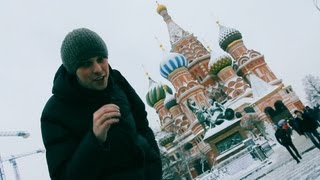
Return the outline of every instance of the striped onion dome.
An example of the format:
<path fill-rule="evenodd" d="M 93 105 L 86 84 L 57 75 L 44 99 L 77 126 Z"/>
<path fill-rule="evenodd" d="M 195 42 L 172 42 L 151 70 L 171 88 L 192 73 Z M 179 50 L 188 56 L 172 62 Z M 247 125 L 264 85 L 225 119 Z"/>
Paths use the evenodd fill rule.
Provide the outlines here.
<path fill-rule="evenodd" d="M 164 101 L 164 105 L 166 109 L 171 110 L 169 109 L 173 107 L 173 106 L 177 105 L 176 99 L 173 94 L 169 94 L 166 90 L 166 96 Z"/>
<path fill-rule="evenodd" d="M 163 89 L 168 89 L 166 90 L 170 93 L 172 93 L 172 90 L 166 85 L 160 84 L 156 82 L 149 77 L 149 88 L 148 92 L 146 96 L 146 100 L 149 106 L 153 107 L 154 105 L 155 104 L 166 97 L 166 91 Z"/>
<path fill-rule="evenodd" d="M 219 25 L 219 30 L 220 28 L 219 35 L 219 44 L 221 48 L 225 51 L 226 51 L 227 47 L 233 42 L 237 40 L 242 39 L 242 37 L 241 33 L 237 30 L 233 28 L 229 28 L 222 25 Z"/>
<path fill-rule="evenodd" d="M 211 58 L 208 64 L 208 68 L 210 73 L 214 75 L 216 75 L 224 68 L 232 65 L 232 59 L 229 55 L 225 54 L 221 55 L 211 55 Z"/>
<path fill-rule="evenodd" d="M 169 53 L 163 60 L 160 64 L 160 72 L 163 77 L 167 79 L 170 73 L 171 73 L 175 70 L 181 67 L 186 67 L 188 66 L 188 62 L 186 58 L 181 54 L 177 53 Z"/>

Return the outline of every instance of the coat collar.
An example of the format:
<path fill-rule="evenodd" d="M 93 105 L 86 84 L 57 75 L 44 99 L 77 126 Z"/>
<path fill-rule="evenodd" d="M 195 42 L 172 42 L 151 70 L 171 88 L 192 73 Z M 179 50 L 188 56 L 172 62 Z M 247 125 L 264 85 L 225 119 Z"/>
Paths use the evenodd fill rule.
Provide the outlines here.
<path fill-rule="evenodd" d="M 108 80 L 108 84 L 107 88 L 101 91 L 96 90 L 92 90 L 84 87 L 79 84 L 75 75 L 70 75 L 62 64 L 57 71 L 55 75 L 53 84 L 52 93 L 56 96 L 60 98 L 68 100 L 72 100 L 76 102 L 82 102 L 95 101 L 107 94 L 111 91 L 114 85 L 114 83 L 112 69 L 109 65 L 109 69 L 110 73 Z"/>

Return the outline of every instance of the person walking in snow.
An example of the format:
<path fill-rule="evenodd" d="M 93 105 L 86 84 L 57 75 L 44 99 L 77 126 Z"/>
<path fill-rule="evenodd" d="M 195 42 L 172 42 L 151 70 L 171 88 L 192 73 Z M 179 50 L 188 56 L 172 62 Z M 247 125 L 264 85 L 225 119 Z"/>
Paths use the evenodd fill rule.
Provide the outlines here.
<path fill-rule="evenodd" d="M 289 118 L 288 124 L 289 122 L 289 124 L 300 136 L 303 135 L 302 126 L 302 120 L 299 118 Z"/>
<path fill-rule="evenodd" d="M 62 64 L 55 74 L 52 91 L 53 94 L 44 107 L 41 117 L 41 128 L 44 145 L 46 149 L 46 156 L 50 176 L 52 180 L 126 180 L 130 179 L 149 180 L 162 180 L 162 166 L 158 147 L 153 132 L 149 126 L 144 104 L 135 91 L 119 71 L 112 69 L 109 65 L 107 45 L 97 33 L 85 28 L 80 28 L 68 33 L 62 42 L 61 51 Z"/>
<path fill-rule="evenodd" d="M 300 111 L 297 110 L 293 112 L 296 116 L 302 120 L 302 129 L 303 131 L 306 135 L 312 142 L 316 147 L 320 149 L 320 135 L 318 131 L 317 132 L 318 124 L 315 119 L 314 119 L 307 113 L 303 113 Z"/>
<path fill-rule="evenodd" d="M 320 125 L 319 116 L 319 109 L 317 107 L 311 108 L 309 106 L 305 106 L 304 111 L 303 109 L 303 114 L 306 114 L 316 122 L 318 123 L 318 127 Z"/>
<path fill-rule="evenodd" d="M 292 141 L 290 133 L 281 126 L 276 126 L 276 129 L 275 136 L 278 142 L 287 149 L 291 156 L 295 159 L 297 163 L 300 163 L 299 157 L 301 160 L 302 158 L 294 145 Z M 293 152 L 294 150 L 294 154 Z"/>

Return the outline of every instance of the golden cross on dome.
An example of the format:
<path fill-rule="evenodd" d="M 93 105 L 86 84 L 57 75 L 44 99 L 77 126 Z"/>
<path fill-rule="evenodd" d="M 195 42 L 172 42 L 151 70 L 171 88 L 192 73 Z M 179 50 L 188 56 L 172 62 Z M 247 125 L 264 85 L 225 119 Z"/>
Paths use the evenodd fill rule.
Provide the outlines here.
<path fill-rule="evenodd" d="M 164 53 L 165 50 L 164 45 L 161 43 L 159 39 L 155 36 L 155 38 L 157 41 L 159 45 L 159 46 Z"/>
<path fill-rule="evenodd" d="M 220 28 L 221 24 L 220 23 L 217 19 L 216 23 Z"/>
<path fill-rule="evenodd" d="M 148 78 L 149 79 L 150 78 L 149 74 L 146 70 L 145 66 L 143 64 L 141 65 L 143 69 L 143 70 L 145 73 L 145 74 Z"/>

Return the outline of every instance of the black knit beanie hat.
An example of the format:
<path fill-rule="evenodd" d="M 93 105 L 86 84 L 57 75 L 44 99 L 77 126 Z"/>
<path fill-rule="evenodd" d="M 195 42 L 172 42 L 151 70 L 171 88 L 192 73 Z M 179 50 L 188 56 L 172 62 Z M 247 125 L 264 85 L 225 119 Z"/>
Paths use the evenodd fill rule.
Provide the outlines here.
<path fill-rule="evenodd" d="M 74 30 L 66 35 L 65 39 L 63 41 L 61 48 L 61 55 L 62 61 L 64 66 L 70 74 L 75 74 L 77 69 L 78 69 L 81 64 L 91 58 L 97 56 L 108 57 L 108 52 L 107 47 L 105 43 L 101 37 L 96 33 L 88 29 L 84 28 L 80 28 Z"/>

